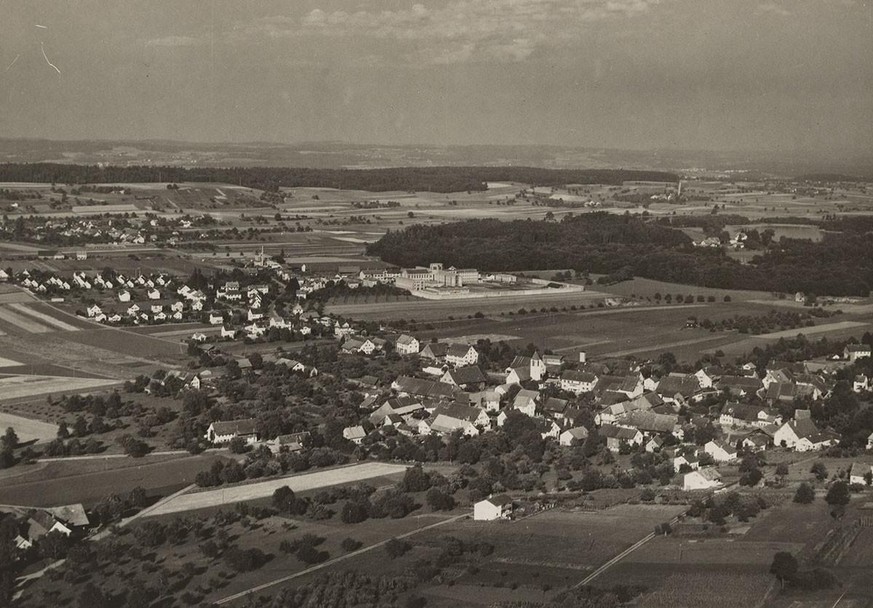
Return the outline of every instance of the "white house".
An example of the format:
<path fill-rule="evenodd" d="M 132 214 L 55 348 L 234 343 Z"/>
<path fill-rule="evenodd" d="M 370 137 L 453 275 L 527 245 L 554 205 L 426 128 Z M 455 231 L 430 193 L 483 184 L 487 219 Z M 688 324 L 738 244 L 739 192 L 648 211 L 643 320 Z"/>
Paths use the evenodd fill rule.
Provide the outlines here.
<path fill-rule="evenodd" d="M 737 452 L 735 448 L 723 442 L 715 440 L 710 440 L 704 447 L 705 453 L 711 455 L 715 461 L 721 463 L 733 461 L 737 458 Z"/>
<path fill-rule="evenodd" d="M 839 438 L 835 433 L 828 431 L 820 431 L 809 417 L 788 421 L 778 428 L 773 437 L 774 445 L 787 447 L 799 452 L 821 449 L 834 444 Z M 799 410 L 794 414 L 796 415 L 803 410 Z"/>
<path fill-rule="evenodd" d="M 150 289 L 147 293 L 147 295 L 148 299 L 152 300 L 156 300 L 160 299 L 161 295 L 159 290 L 155 289 Z"/>
<path fill-rule="evenodd" d="M 570 446 L 583 443 L 588 438 L 588 430 L 584 427 L 575 427 L 566 430 L 559 436 L 559 444 L 562 446 Z"/>
<path fill-rule="evenodd" d="M 720 476 L 718 472 L 715 468 L 702 468 L 685 474 L 683 477 L 683 490 L 687 491 L 711 489 L 721 486 Z"/>
<path fill-rule="evenodd" d="M 360 444 L 365 436 L 366 438 L 366 432 L 362 426 L 358 425 L 344 428 L 343 433 L 343 437 L 348 440 L 356 444 Z"/>
<path fill-rule="evenodd" d="M 844 350 L 844 358 L 848 359 L 849 361 L 854 362 L 862 358 L 871 358 L 871 346 L 864 344 L 847 344 Z"/>
<path fill-rule="evenodd" d="M 122 291 L 118 293 L 118 300 L 121 302 L 130 302 L 131 300 L 131 296 L 130 292 L 126 290 L 122 290 Z"/>
<path fill-rule="evenodd" d="M 853 392 L 861 392 L 870 390 L 870 385 L 869 380 L 867 376 L 863 374 L 859 374 L 854 378 L 853 385 Z"/>
<path fill-rule="evenodd" d="M 209 324 L 214 325 L 221 325 L 224 323 L 224 319 L 223 315 L 217 312 L 210 312 L 208 319 Z"/>
<path fill-rule="evenodd" d="M 596 375 L 590 372 L 573 370 L 567 370 L 561 376 L 561 389 L 578 395 L 585 392 L 591 392 L 596 384 L 598 379 Z"/>
<path fill-rule="evenodd" d="M 512 407 L 530 417 L 536 416 L 536 403 L 540 396 L 538 391 L 522 389 L 517 394 L 513 402 Z"/>
<path fill-rule="evenodd" d="M 395 345 L 395 350 L 398 354 L 405 355 L 409 355 L 418 354 L 420 350 L 420 343 L 415 337 L 405 334 L 399 336 Z"/>
<path fill-rule="evenodd" d="M 229 443 L 235 437 L 244 437 L 248 443 L 252 443 L 257 440 L 256 427 L 256 420 L 253 418 L 227 421 L 214 422 L 210 424 L 204 437 L 212 443 L 217 444 Z"/>
<path fill-rule="evenodd" d="M 503 493 L 502 495 L 492 496 L 474 504 L 474 520 L 479 521 L 490 521 L 502 519 L 507 519 L 511 516 L 513 508 L 512 499 Z"/>
<path fill-rule="evenodd" d="M 695 470 L 699 469 L 699 459 L 696 455 L 692 455 L 680 455 L 673 458 L 673 464 L 674 472 L 679 473 L 684 465 L 687 465 L 691 470 Z"/>
<path fill-rule="evenodd" d="M 873 475 L 873 468 L 870 464 L 865 464 L 854 462 L 850 470 L 849 480 L 850 484 L 867 485 L 867 481 L 866 476 Z"/>
<path fill-rule="evenodd" d="M 447 363 L 457 366 L 475 365 L 478 361 L 478 353 L 473 346 L 464 344 L 450 344 L 446 351 L 445 359 Z"/>

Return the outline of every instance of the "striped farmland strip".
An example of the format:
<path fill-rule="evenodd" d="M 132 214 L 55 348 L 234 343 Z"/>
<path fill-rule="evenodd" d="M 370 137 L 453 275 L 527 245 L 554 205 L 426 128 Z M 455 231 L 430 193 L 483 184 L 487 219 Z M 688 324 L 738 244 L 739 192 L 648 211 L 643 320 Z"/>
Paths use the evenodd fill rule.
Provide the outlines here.
<path fill-rule="evenodd" d="M 68 331 L 79 331 L 79 328 L 46 314 L 28 307 L 23 304 L 10 304 L 9 307 L 17 311 L 27 315 L 49 325 L 61 330 Z"/>
<path fill-rule="evenodd" d="M 49 327 L 42 325 L 15 312 L 4 306 L 0 306 L 0 320 L 27 332 L 36 334 L 47 333 L 53 330 Z"/>

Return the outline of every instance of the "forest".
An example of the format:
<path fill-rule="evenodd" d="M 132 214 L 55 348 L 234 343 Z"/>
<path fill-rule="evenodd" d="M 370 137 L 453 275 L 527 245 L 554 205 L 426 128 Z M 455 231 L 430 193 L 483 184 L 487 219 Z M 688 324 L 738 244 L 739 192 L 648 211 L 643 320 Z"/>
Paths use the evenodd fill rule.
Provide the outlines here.
<path fill-rule="evenodd" d="M 655 171 L 615 170 L 563 170 L 528 167 L 409 167 L 374 169 L 322 169 L 278 167 L 218 168 L 199 167 L 195 168 L 144 166 L 104 166 L 45 163 L 21 164 L 0 164 L 0 182 L 17 182 L 78 184 L 212 182 L 233 184 L 269 191 L 293 187 L 321 187 L 378 192 L 391 191 L 424 191 L 437 192 L 486 191 L 488 181 L 519 182 L 535 186 L 562 186 L 568 184 L 621 184 L 625 181 L 646 181 L 677 182 L 676 174 Z"/>
<path fill-rule="evenodd" d="M 437 259 L 447 266 L 471 267 L 486 271 L 531 270 L 571 268 L 583 273 L 619 274 L 706 287 L 839 296 L 867 296 L 873 284 L 873 239 L 861 233 L 827 234 L 820 243 L 798 240 L 782 239 L 754 258 L 750 264 L 741 264 L 720 250 L 693 248 L 690 238 L 678 230 L 634 216 L 619 216 L 601 212 L 566 218 L 560 222 L 524 220 L 505 222 L 494 220 L 474 220 L 431 226 L 413 225 L 401 231 L 390 232 L 367 248 L 367 253 L 402 267 L 425 265 Z"/>

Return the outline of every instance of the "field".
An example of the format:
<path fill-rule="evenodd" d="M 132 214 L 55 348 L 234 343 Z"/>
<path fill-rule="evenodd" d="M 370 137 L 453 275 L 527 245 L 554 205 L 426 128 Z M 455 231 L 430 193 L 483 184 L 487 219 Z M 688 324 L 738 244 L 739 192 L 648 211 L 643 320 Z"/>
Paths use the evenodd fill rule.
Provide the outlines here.
<path fill-rule="evenodd" d="M 57 433 L 57 427 L 56 425 L 3 412 L 0 412 L 0 429 L 4 430 L 8 427 L 13 427 L 21 443 L 27 443 L 33 441 L 39 442 L 51 440 L 55 438 Z"/>
<path fill-rule="evenodd" d="M 166 495 L 193 483 L 194 478 L 197 473 L 208 468 L 214 460 L 222 457 L 214 454 L 204 454 L 196 456 L 184 455 L 175 457 L 149 456 L 140 459 L 122 458 L 95 458 L 87 460 L 63 460 L 37 464 L 33 469 L 22 469 L 25 473 L 3 480 L 0 484 L 0 504 L 12 504 L 32 506 L 54 506 L 80 502 L 88 507 L 114 493 L 123 494 L 138 486 L 143 487 L 151 495 Z"/>
<path fill-rule="evenodd" d="M 296 492 L 301 492 L 314 489 L 402 473 L 408 467 L 381 463 L 367 463 L 272 479 L 265 481 L 191 493 L 180 496 L 151 512 L 150 517 L 211 507 L 224 504 L 233 504 L 241 501 L 254 500 L 271 496 L 276 489 L 286 485 Z"/>

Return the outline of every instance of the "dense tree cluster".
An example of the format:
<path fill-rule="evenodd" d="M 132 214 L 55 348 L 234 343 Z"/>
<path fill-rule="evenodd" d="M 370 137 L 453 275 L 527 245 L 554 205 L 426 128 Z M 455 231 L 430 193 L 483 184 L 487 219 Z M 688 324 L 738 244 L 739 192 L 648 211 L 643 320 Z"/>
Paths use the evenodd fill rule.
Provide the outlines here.
<path fill-rule="evenodd" d="M 690 239 L 678 230 L 634 216 L 592 213 L 564 219 L 560 222 L 477 220 L 430 226 L 415 225 L 398 232 L 390 232 L 368 247 L 368 253 L 404 267 L 426 264 L 436 259 L 457 267 L 473 267 L 488 271 L 528 269 L 533 270 L 571 267 L 578 271 L 611 274 L 617 273 L 716 288 L 765 290 L 775 292 L 867 296 L 873 283 L 873 241 L 863 234 L 826 234 L 822 242 L 782 239 L 779 246 L 769 248 L 749 264 L 741 264 L 721 251 L 692 247 Z"/>
<path fill-rule="evenodd" d="M 382 191 L 432 191 L 436 192 L 485 191 L 487 182 L 501 181 L 518 182 L 546 186 L 573 183 L 595 184 L 620 184 L 625 181 L 653 181 L 676 182 L 679 178 L 674 174 L 655 171 L 613 170 L 606 169 L 586 170 L 547 169 L 530 167 L 409 167 L 378 169 L 321 169 L 277 167 L 197 168 L 142 166 L 94 166 L 47 163 L 0 163 L 0 181 L 77 184 L 98 184 L 156 182 L 188 182 L 231 183 L 272 192 L 281 187 L 326 187 L 351 190 Z"/>

